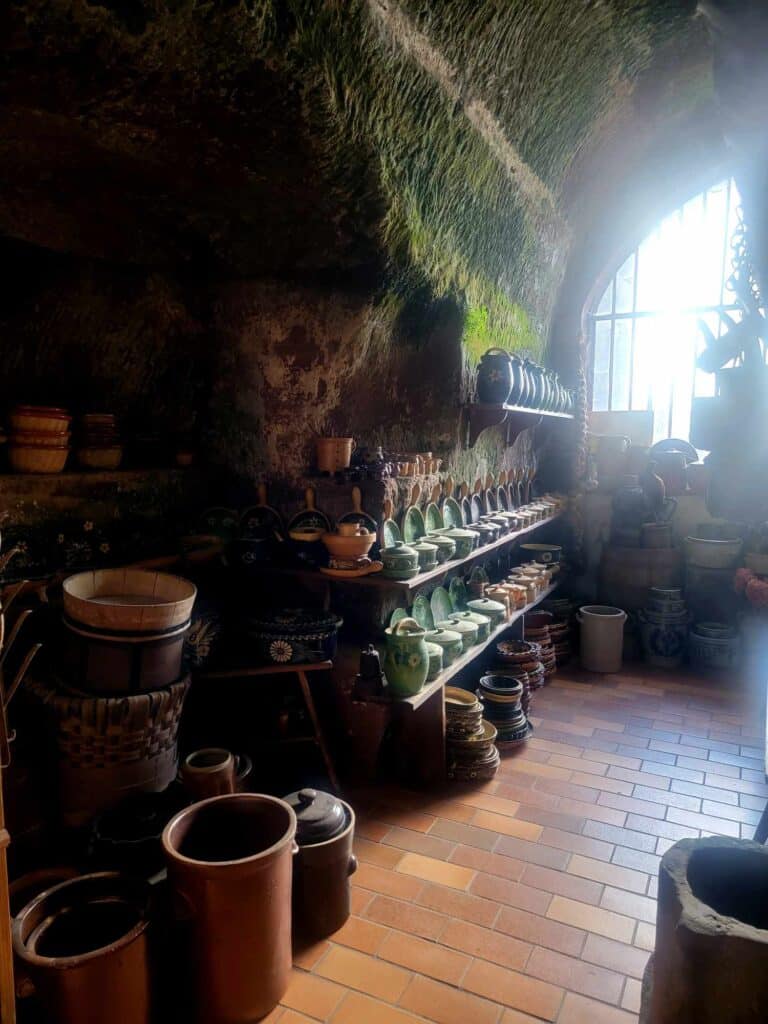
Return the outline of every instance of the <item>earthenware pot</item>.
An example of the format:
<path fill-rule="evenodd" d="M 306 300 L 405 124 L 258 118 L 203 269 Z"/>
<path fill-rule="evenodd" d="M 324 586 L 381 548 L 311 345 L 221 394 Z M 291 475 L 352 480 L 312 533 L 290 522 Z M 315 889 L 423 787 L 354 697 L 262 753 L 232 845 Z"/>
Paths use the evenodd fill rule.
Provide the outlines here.
<path fill-rule="evenodd" d="M 524 378 L 523 365 L 519 357 L 512 353 L 510 357 L 512 372 L 512 387 L 509 396 L 507 400 L 508 404 L 520 406 L 524 397 L 527 392 L 527 383 Z"/>
<path fill-rule="evenodd" d="M 492 404 L 503 404 L 507 403 L 512 389 L 514 377 L 510 353 L 500 348 L 491 348 L 482 357 L 478 368 L 477 383 L 478 402 Z"/>
<path fill-rule="evenodd" d="M 456 546 L 456 558 L 462 559 L 468 557 L 472 552 L 477 544 L 478 536 L 476 532 L 465 528 L 458 527 L 446 531 L 444 535 L 453 540 Z"/>
<path fill-rule="evenodd" d="M 435 544 L 421 540 L 411 545 L 412 549 L 417 553 L 419 568 L 423 571 L 427 571 L 436 567 L 437 563 L 438 548 Z"/>
<path fill-rule="evenodd" d="M 184 786 L 193 801 L 201 800 L 235 791 L 235 759 L 230 751 L 220 748 L 203 748 L 188 755 L 184 760 L 181 767 L 181 775 Z"/>
<path fill-rule="evenodd" d="M 451 537 L 444 534 L 428 534 L 425 539 L 429 544 L 433 544 L 437 549 L 437 562 L 441 564 L 453 558 L 456 553 L 456 543 Z"/>
<path fill-rule="evenodd" d="M 469 620 L 454 616 L 446 620 L 442 620 L 436 623 L 437 628 L 459 633 L 462 639 L 462 650 L 467 651 L 478 642 L 478 628 L 477 624 Z"/>
<path fill-rule="evenodd" d="M 649 613 L 640 610 L 638 614 L 641 625 L 641 635 L 645 659 L 650 664 L 661 667 L 674 668 L 681 664 L 687 649 L 688 623 L 686 615 L 677 620 L 666 618 L 657 619 Z"/>
<path fill-rule="evenodd" d="M 478 628 L 477 642 L 480 643 L 486 640 L 490 637 L 491 625 L 491 619 L 486 615 L 470 611 L 457 612 L 451 618 L 463 619 L 474 623 Z"/>
<path fill-rule="evenodd" d="M 443 664 L 445 668 L 453 663 L 461 654 L 463 649 L 463 642 L 461 634 L 453 630 L 448 630 L 441 628 L 428 632 L 428 638 L 429 642 L 439 645 L 443 651 Z"/>
<path fill-rule="evenodd" d="M 429 671 L 429 656 L 425 641 L 426 631 L 414 618 L 406 617 L 385 630 L 387 646 L 384 661 L 384 670 L 390 689 L 395 696 L 404 697 L 413 696 L 423 688 Z M 432 643 L 432 633 L 429 639 Z"/>
<path fill-rule="evenodd" d="M 426 644 L 429 661 L 429 668 L 427 677 L 427 681 L 432 681 L 439 675 L 443 668 L 443 648 L 438 644 L 428 641 Z"/>
<path fill-rule="evenodd" d="M 472 611 L 486 616 L 490 619 L 493 626 L 497 626 L 506 619 L 506 609 L 504 605 L 500 603 L 483 597 L 482 599 L 472 600 L 467 603 L 468 608 Z"/>
<path fill-rule="evenodd" d="M 411 547 L 399 542 L 390 547 L 383 550 L 381 555 L 384 566 L 383 575 L 389 578 L 398 579 L 410 579 L 419 572 L 419 563 L 418 552 Z"/>

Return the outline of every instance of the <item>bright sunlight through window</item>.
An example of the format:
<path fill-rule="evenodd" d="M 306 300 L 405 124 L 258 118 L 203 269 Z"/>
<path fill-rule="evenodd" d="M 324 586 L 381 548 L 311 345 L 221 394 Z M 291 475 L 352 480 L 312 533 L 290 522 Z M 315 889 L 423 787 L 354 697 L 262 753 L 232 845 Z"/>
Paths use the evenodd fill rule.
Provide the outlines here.
<path fill-rule="evenodd" d="M 591 317 L 593 368 L 593 410 L 651 410 L 654 414 L 654 442 L 669 437 L 688 439 L 692 398 L 714 395 L 715 378 L 697 369 L 695 362 L 705 343 L 696 321 L 705 320 L 718 338 L 728 327 L 723 311 L 737 322 L 742 316 L 728 283 L 731 272 L 731 239 L 738 222 L 740 197 L 733 179 L 706 190 L 663 220 L 619 268 Z"/>

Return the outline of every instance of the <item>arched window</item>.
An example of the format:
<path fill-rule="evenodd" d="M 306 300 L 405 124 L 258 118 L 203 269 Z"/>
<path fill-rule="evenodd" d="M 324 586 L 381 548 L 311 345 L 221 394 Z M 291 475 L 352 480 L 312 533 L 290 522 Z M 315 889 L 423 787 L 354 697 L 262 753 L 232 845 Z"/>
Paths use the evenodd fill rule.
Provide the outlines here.
<path fill-rule="evenodd" d="M 731 272 L 731 239 L 738 223 L 740 198 L 733 179 L 703 191 L 669 216 L 632 252 L 615 274 L 591 315 L 594 411 L 652 410 L 654 417 L 654 442 L 667 437 L 688 438 L 692 397 L 714 395 L 714 376 L 696 369 L 696 359 L 705 343 L 697 321 L 703 319 L 718 338 L 729 326 L 720 314 L 724 312 L 738 322 L 742 312 L 728 283 Z"/>

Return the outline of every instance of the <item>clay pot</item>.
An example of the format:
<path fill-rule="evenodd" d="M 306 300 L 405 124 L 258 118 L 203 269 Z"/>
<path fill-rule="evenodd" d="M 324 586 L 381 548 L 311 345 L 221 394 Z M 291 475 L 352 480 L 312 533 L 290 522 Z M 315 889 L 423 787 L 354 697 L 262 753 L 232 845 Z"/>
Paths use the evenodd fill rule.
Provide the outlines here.
<path fill-rule="evenodd" d="M 181 768 L 181 775 L 184 786 L 191 798 L 196 801 L 235 792 L 235 759 L 230 751 L 219 748 L 204 748 L 190 754 L 185 758 Z"/>
<path fill-rule="evenodd" d="M 318 471 L 332 473 L 349 467 L 354 446 L 354 438 L 348 437 L 322 437 L 316 439 L 316 446 Z"/>
<path fill-rule="evenodd" d="M 384 662 L 384 669 L 390 689 L 396 696 L 405 697 L 413 696 L 423 688 L 429 671 L 429 658 L 425 641 L 426 631 L 414 618 L 405 617 L 385 630 L 387 646 Z"/>
<path fill-rule="evenodd" d="M 150 978 L 147 931 L 149 924 L 150 890 L 145 882 L 118 873 L 104 872 L 70 879 L 44 891 L 22 909 L 13 921 L 13 949 L 28 971 L 38 996 L 51 1020 L 65 1024 L 149 1024 L 151 1011 Z"/>
<path fill-rule="evenodd" d="M 503 404 L 508 401 L 513 385 L 513 371 L 510 353 L 503 349 L 497 348 L 491 348 L 481 358 L 478 370 L 477 383 L 477 396 L 480 403 Z"/>
<path fill-rule="evenodd" d="M 166 827 L 162 839 L 177 918 L 186 931 L 185 955 L 193 1018 L 201 1024 L 250 1024 L 271 1012 L 287 990 L 292 964 L 291 925 L 291 891 L 296 817 L 292 808 L 282 800 L 266 795 L 248 793 L 219 796 L 193 805 L 177 814 Z"/>
<path fill-rule="evenodd" d="M 310 789 L 304 789 L 284 797 L 297 816 L 297 841 L 299 849 L 294 862 L 292 905 L 294 934 L 309 942 L 315 942 L 337 931 L 349 919 L 351 907 L 349 878 L 357 868 L 357 861 L 353 851 L 355 816 L 351 806 L 338 798 Z"/>

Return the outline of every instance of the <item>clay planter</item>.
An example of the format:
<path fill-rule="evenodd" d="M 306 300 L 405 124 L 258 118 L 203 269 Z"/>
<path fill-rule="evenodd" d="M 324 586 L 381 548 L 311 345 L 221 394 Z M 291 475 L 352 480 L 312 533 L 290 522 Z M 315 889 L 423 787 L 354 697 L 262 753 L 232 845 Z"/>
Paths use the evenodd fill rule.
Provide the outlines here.
<path fill-rule="evenodd" d="M 149 958 L 147 950 L 150 901 L 149 887 L 142 881 L 118 873 L 107 872 L 78 877 L 58 884 L 40 894 L 22 909 L 12 923 L 14 951 L 28 970 L 38 996 L 53 1022 L 64 1024 L 149 1024 L 151 1011 Z"/>
<path fill-rule="evenodd" d="M 315 942 L 337 931 L 348 920 L 351 910 L 350 877 L 357 868 L 357 861 L 353 851 L 355 816 L 352 807 L 340 799 L 308 789 L 286 796 L 285 801 L 293 807 L 299 822 L 297 837 L 299 849 L 294 862 L 292 905 L 294 936 L 300 936 L 306 942 Z M 318 799 L 337 805 L 341 810 L 341 819 L 339 824 L 329 817 L 318 825 L 317 818 L 309 822 L 309 828 L 305 828 L 305 813 L 311 811 Z"/>
<path fill-rule="evenodd" d="M 290 805 L 274 797 L 251 793 L 220 796 L 193 805 L 177 814 L 164 829 L 162 840 L 176 913 L 185 933 L 185 963 L 191 995 L 191 1013 L 198 1024 L 251 1024 L 270 1013 L 286 992 L 292 967 L 291 921 L 291 893 L 296 816 Z"/>
<path fill-rule="evenodd" d="M 332 473 L 349 467 L 354 446 L 354 438 L 348 437 L 324 437 L 316 439 L 316 445 L 318 469 L 321 473 L 325 472 Z"/>

